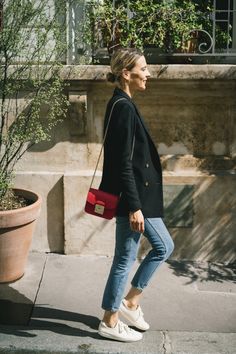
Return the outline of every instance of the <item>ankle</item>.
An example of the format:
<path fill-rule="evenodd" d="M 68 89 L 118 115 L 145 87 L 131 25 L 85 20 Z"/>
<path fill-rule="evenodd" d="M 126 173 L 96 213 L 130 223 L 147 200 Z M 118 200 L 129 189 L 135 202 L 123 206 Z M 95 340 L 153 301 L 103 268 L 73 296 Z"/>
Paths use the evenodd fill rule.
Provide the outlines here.
<path fill-rule="evenodd" d="M 138 305 L 137 303 L 131 300 L 125 298 L 124 301 L 126 307 L 131 310 L 136 310 L 138 306 Z"/>
<path fill-rule="evenodd" d="M 102 321 L 109 327 L 115 327 L 118 321 L 118 313 L 116 312 L 105 311 Z"/>
<path fill-rule="evenodd" d="M 119 320 L 115 321 L 111 321 L 111 320 L 108 321 L 104 319 L 102 320 L 106 325 L 107 326 L 111 328 L 114 328 L 116 325 L 118 321 Z"/>

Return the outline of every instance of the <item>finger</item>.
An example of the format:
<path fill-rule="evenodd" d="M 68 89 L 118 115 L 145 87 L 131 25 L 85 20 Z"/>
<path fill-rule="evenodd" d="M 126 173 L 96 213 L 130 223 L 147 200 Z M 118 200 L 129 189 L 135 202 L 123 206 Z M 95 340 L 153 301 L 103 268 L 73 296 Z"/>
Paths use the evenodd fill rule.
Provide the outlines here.
<path fill-rule="evenodd" d="M 133 226 L 134 231 L 137 231 L 138 224 L 136 220 L 134 220 L 132 224 Z"/>
<path fill-rule="evenodd" d="M 130 222 L 130 227 L 132 231 L 136 231 L 136 226 L 134 222 Z"/>
<path fill-rule="evenodd" d="M 142 228 L 141 233 L 144 233 L 145 228 L 144 225 L 145 224 L 142 224 Z"/>
<path fill-rule="evenodd" d="M 142 222 L 139 226 L 139 232 L 142 233 L 143 231 L 143 226 Z"/>
<path fill-rule="evenodd" d="M 140 232 L 143 233 L 144 231 L 144 222 L 141 222 L 140 227 Z"/>
<path fill-rule="evenodd" d="M 139 232 L 139 224 L 136 222 L 132 222 L 131 227 L 132 231 L 137 232 Z"/>
<path fill-rule="evenodd" d="M 138 222 L 136 224 L 136 232 L 139 232 L 140 234 L 141 230 L 141 224 L 142 223 Z"/>

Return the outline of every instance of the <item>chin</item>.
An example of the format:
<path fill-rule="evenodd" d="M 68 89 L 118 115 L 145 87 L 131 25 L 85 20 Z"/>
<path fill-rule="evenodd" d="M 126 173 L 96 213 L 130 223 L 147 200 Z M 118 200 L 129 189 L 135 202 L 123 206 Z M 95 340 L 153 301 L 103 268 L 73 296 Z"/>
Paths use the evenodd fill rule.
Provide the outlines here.
<path fill-rule="evenodd" d="M 146 89 L 146 85 L 141 86 L 139 87 L 139 91 L 144 91 Z"/>

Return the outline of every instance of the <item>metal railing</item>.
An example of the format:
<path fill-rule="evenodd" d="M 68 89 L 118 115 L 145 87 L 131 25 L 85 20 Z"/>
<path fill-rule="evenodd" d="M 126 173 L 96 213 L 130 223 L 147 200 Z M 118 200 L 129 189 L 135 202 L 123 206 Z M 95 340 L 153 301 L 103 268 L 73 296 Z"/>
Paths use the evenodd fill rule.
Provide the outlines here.
<path fill-rule="evenodd" d="M 214 56 L 236 56 L 236 0 L 225 0 L 221 1 L 213 0 L 213 10 L 211 14 L 212 26 L 212 30 L 211 32 L 204 29 L 193 29 L 192 32 L 197 32 L 203 35 L 199 37 L 196 53 L 188 53 L 188 55 L 195 56 L 211 55 Z M 222 43 L 222 46 L 217 46 L 217 27 L 224 33 L 226 38 L 225 43 Z M 178 55 L 185 55 L 179 53 Z M 173 55 L 176 55 L 174 52 Z"/>

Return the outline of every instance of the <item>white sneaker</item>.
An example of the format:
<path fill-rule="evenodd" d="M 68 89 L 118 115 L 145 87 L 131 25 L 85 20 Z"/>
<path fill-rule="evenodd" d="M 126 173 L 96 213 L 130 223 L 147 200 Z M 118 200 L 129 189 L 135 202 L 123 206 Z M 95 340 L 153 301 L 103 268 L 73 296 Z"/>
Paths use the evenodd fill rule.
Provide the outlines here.
<path fill-rule="evenodd" d="M 125 324 L 121 321 L 119 319 L 115 327 L 109 327 L 102 321 L 100 322 L 98 332 L 100 336 L 115 340 L 121 341 L 124 342 L 132 342 L 137 341 L 142 339 L 142 333 L 136 331 L 128 327 L 129 326 Z"/>
<path fill-rule="evenodd" d="M 125 304 L 125 300 L 122 301 L 122 302 L 119 310 L 122 316 L 128 320 L 132 325 L 141 330 L 148 330 L 150 327 L 150 325 L 144 320 L 143 313 L 139 304 L 136 310 L 132 310 L 128 308 L 127 307 Z"/>

